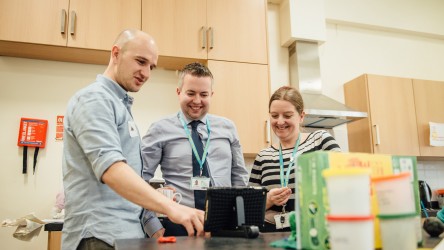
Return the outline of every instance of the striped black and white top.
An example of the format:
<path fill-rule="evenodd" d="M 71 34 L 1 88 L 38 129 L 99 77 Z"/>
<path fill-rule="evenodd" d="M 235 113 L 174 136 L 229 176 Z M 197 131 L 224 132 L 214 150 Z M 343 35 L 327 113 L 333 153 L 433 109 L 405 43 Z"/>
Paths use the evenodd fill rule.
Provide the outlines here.
<path fill-rule="evenodd" d="M 268 190 L 281 187 L 280 178 L 279 149 L 272 146 L 260 151 L 256 157 L 251 172 L 249 182 L 249 186 L 264 186 Z M 323 130 L 319 130 L 309 134 L 305 141 L 301 142 L 296 154 L 297 156 L 302 154 L 320 150 L 329 151 L 341 151 L 341 150 L 335 139 L 327 132 Z M 292 194 L 285 208 L 288 211 L 294 211 L 295 197 L 295 179 L 294 168 L 290 173 L 290 177 L 288 187 L 292 189 Z M 282 150 L 285 171 L 287 170 L 294 147 Z M 279 212 L 282 212 L 282 206 L 273 206 L 269 209 Z"/>

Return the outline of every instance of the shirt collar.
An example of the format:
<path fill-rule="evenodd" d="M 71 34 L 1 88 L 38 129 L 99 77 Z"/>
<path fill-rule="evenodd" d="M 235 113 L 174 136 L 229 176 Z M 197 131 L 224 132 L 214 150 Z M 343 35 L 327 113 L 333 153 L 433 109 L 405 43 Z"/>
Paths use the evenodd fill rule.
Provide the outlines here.
<path fill-rule="evenodd" d="M 126 90 L 121 87 L 118 83 L 102 74 L 98 74 L 96 79 L 97 81 L 102 82 L 103 82 L 105 86 L 111 90 L 117 97 L 120 101 L 122 101 L 125 105 L 129 107 L 133 104 L 134 100 L 134 97 L 130 96 Z"/>
<path fill-rule="evenodd" d="M 194 120 L 192 120 L 187 118 L 184 114 L 182 110 L 180 110 L 177 115 L 178 117 L 181 116 L 185 122 L 187 124 L 188 124 Z M 201 119 L 197 119 L 201 122 L 206 125 L 207 121 L 208 114 L 204 115 Z"/>

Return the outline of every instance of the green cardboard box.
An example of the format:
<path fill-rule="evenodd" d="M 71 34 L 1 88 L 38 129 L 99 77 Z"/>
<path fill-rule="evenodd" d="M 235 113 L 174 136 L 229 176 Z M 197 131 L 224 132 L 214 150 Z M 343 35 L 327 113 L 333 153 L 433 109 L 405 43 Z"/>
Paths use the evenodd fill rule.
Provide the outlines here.
<path fill-rule="evenodd" d="M 396 156 L 377 154 L 351 153 L 343 153 L 323 151 L 317 151 L 299 156 L 296 168 L 296 181 L 295 204 L 297 241 L 296 245 L 297 249 L 329 249 L 329 236 L 326 217 L 329 212 L 326 185 L 324 178 L 322 176 L 322 171 L 327 168 L 338 168 L 342 169 L 351 168 L 363 168 L 371 170 L 371 176 L 375 177 L 400 173 L 403 172 L 410 172 L 412 186 L 414 193 L 418 225 L 417 230 L 418 244 L 422 245 L 422 238 L 420 221 L 421 217 L 421 213 L 419 197 L 417 169 L 417 162 L 416 157 L 408 156 Z M 382 248 L 379 229 L 379 221 L 375 218 L 375 248 Z M 372 191 L 371 204 L 372 215 L 378 215 L 376 197 Z"/>

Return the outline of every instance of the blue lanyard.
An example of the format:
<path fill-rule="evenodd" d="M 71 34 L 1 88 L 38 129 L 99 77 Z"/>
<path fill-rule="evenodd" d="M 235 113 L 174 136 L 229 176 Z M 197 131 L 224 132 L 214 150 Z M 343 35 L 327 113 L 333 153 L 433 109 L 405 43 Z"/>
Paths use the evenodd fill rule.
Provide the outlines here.
<path fill-rule="evenodd" d="M 300 142 L 300 137 L 301 137 L 300 133 L 299 133 L 297 141 L 292 153 L 292 154 L 288 168 L 285 174 L 285 179 L 284 176 L 284 166 L 283 159 L 281 143 L 279 146 L 279 154 L 280 170 L 280 174 L 281 186 L 283 187 L 287 187 L 289 179 L 290 173 L 293 167 L 293 165 L 296 160 L 295 156 Z"/>
<path fill-rule="evenodd" d="M 180 114 L 179 113 L 179 118 L 183 126 L 186 133 L 194 154 L 199 164 L 200 168 L 200 176 L 202 176 L 203 166 L 204 163 L 208 154 L 208 150 L 210 143 L 210 133 L 211 135 L 210 123 L 207 116 L 206 122 L 208 137 L 202 157 L 202 160 L 200 157 L 195 146 L 195 144 L 192 139 L 191 134 L 187 126 L 187 125 Z"/>

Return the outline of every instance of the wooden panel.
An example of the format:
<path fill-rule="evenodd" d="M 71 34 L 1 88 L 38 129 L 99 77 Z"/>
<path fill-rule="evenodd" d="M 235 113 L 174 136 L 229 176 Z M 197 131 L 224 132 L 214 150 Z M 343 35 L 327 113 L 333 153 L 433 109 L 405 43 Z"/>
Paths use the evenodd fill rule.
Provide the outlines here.
<path fill-rule="evenodd" d="M 208 59 L 268 64 L 267 49 L 267 39 L 266 10 L 267 4 L 265 0 L 208 0 L 208 6 L 207 10 L 208 14 L 208 26 L 212 28 L 214 37 L 214 48 L 209 50 L 208 55 Z"/>
<path fill-rule="evenodd" d="M 444 113 L 443 109 L 444 105 L 444 82 L 421 80 L 414 79 L 413 82 L 417 121 L 420 148 L 421 156 L 439 156 L 444 157 L 444 147 L 434 147 L 430 146 L 430 129 L 429 122 L 444 123 Z"/>
<path fill-rule="evenodd" d="M 21 43 L 5 41 L 0 41 L 0 56 L 6 56 L 27 58 L 48 60 L 91 64 L 108 65 L 110 57 L 110 50 L 96 50 L 75 48 L 26 43 Z M 206 60 L 199 60 L 187 58 L 169 57 L 159 56 L 157 67 L 169 70 L 178 70 L 182 69 L 184 65 L 197 61 L 205 64 Z"/>
<path fill-rule="evenodd" d="M 0 55 L 3 56 L 20 57 L 25 58 L 49 60 L 70 62 L 81 63 L 96 64 L 100 64 L 107 65 L 109 61 L 110 55 L 110 51 L 100 50 L 81 49 L 77 48 L 72 48 L 57 46 L 44 45 L 40 44 L 22 43 L 13 42 L 5 41 L 0 41 Z"/>
<path fill-rule="evenodd" d="M 142 30 L 152 35 L 155 39 L 159 47 L 159 55 L 181 57 L 207 59 L 207 49 L 203 48 L 203 35 L 206 39 L 206 0 L 142 0 Z"/>
<path fill-rule="evenodd" d="M 96 0 L 92 1 L 88 0 L 70 0 L 70 22 L 71 20 L 71 12 L 75 11 L 76 15 L 75 28 L 75 36 L 69 33 L 68 46 L 72 47 L 105 50 L 110 50 L 117 35 L 124 29 L 130 28 L 141 29 L 141 0 Z"/>
<path fill-rule="evenodd" d="M 367 85 L 367 75 L 363 75 L 344 84 L 344 90 L 345 104 L 350 107 L 358 111 L 364 112 L 368 112 L 368 117 L 363 119 L 358 120 L 347 124 L 348 135 L 349 151 L 354 152 L 373 153 L 373 145 L 371 133 L 371 115 L 369 112 L 368 94 Z"/>
<path fill-rule="evenodd" d="M 61 34 L 62 16 L 62 10 L 68 11 L 69 0 L 13 0 L 2 0 L 0 3 L 0 40 L 24 42 L 29 42 L 43 44 L 59 45 L 62 46 L 66 45 L 66 34 Z M 65 21 L 69 20 L 66 17 Z"/>
<path fill-rule="evenodd" d="M 48 250 L 60 250 L 61 248 L 61 243 L 62 231 L 48 231 Z"/>
<path fill-rule="evenodd" d="M 411 79 L 392 77 L 368 75 L 368 82 L 369 98 L 372 128 L 378 127 L 379 131 L 380 144 L 377 146 L 376 137 L 376 130 L 373 131 L 374 149 L 374 153 L 384 153 L 400 155 L 406 155 L 419 156 L 419 148 L 414 99 L 412 81 Z"/>
<path fill-rule="evenodd" d="M 208 65 L 212 72 L 215 80 L 214 87 L 214 93 L 210 110 L 211 113 L 229 118 L 235 122 L 239 135 L 244 154 L 254 156 L 262 149 L 268 146 L 266 139 L 266 131 L 265 122 L 268 118 L 268 102 L 269 96 L 268 69 L 267 65 L 251 64 L 216 61 L 208 61 Z"/>

